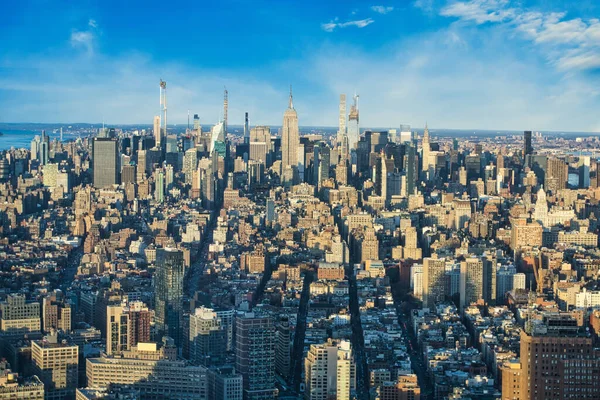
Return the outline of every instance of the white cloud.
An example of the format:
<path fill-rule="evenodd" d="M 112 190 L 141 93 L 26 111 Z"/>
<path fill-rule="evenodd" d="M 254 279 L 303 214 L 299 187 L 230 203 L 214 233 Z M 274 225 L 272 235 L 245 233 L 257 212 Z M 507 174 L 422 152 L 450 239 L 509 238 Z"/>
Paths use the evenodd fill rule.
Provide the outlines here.
<path fill-rule="evenodd" d="M 315 66 L 307 65 L 306 74 L 313 77 L 315 84 L 324 85 L 329 92 L 329 104 L 323 105 L 327 125 L 335 125 L 336 97 L 339 93 L 352 93 L 355 89 L 360 95 L 361 128 L 397 127 L 402 122 L 421 127 L 427 119 L 432 127 L 513 130 L 533 129 L 540 130 L 591 131 L 599 126 L 595 112 L 600 105 L 600 90 L 590 89 L 598 86 L 581 76 L 565 76 L 552 68 L 541 68 L 535 54 L 518 54 L 502 34 L 498 38 L 478 37 L 475 31 L 457 31 L 455 26 L 429 35 L 412 37 L 387 49 L 385 54 L 374 55 L 351 48 L 327 48 L 315 55 Z M 482 48 L 468 46 L 476 38 L 483 41 Z"/>
<path fill-rule="evenodd" d="M 77 49 L 84 49 L 88 55 L 92 55 L 94 53 L 98 28 L 97 22 L 93 19 L 89 19 L 88 24 L 89 29 L 85 30 L 81 30 L 73 29 L 70 38 L 70 42 L 71 46 Z"/>
<path fill-rule="evenodd" d="M 461 2 L 461 1 L 452 3 L 443 8 L 440 13 L 443 16 L 452 17 L 456 17 L 464 21 L 473 21 L 477 24 L 483 24 L 489 22 L 500 22 L 510 18 L 513 16 L 513 9 L 503 7 L 507 4 L 507 0 L 472 0 L 474 1 Z"/>
<path fill-rule="evenodd" d="M 512 7 L 507 0 L 472 0 L 454 2 L 441 9 L 440 15 L 448 17 L 455 17 L 464 22 L 473 22 L 478 25 L 486 23 L 497 23 L 520 34 L 537 45 L 542 53 L 546 55 L 550 63 L 555 65 L 562 70 L 588 70 L 600 68 L 600 20 L 595 18 L 587 20 L 579 18 L 567 19 L 565 13 L 532 11 L 527 9 Z"/>
<path fill-rule="evenodd" d="M 413 2 L 413 6 L 420 9 L 427 14 L 431 14 L 433 13 L 434 5 L 434 0 L 416 0 Z"/>
<path fill-rule="evenodd" d="M 90 31 L 80 31 L 74 30 L 71 34 L 70 41 L 71 45 L 75 48 L 84 48 L 89 54 L 93 53 L 94 49 L 94 43 L 95 35 Z"/>
<path fill-rule="evenodd" d="M 320 24 L 322 29 L 327 32 L 333 32 L 337 28 L 355 27 L 359 28 L 363 28 L 373 23 L 375 21 L 371 18 L 368 18 L 360 20 L 355 20 L 343 22 L 337 22 L 337 18 L 334 20 L 327 23 Z"/>
<path fill-rule="evenodd" d="M 394 7 L 392 6 L 386 6 L 376 5 L 370 7 L 372 11 L 373 11 L 380 14 L 386 14 L 394 10 Z"/>

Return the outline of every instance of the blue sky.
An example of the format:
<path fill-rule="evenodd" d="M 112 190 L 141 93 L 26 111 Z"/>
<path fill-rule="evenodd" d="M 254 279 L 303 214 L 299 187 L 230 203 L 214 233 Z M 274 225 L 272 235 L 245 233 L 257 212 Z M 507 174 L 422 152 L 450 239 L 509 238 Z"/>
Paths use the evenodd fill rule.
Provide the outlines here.
<path fill-rule="evenodd" d="M 506 0 L 315 1 L 233 0 L 209 1 L 84 1 L 4 0 L 0 38 L 0 122 L 73 122 L 150 123 L 159 110 L 158 85 L 160 77 L 168 82 L 169 123 L 186 123 L 188 110 L 199 114 L 203 126 L 215 123 L 221 115 L 223 87 L 229 89 L 229 123 L 242 123 L 244 110 L 250 113 L 250 123 L 280 125 L 290 83 L 294 89 L 294 102 L 301 124 L 336 126 L 339 93 L 360 94 L 361 127 L 396 127 L 403 123 L 421 128 L 427 120 L 430 127 L 487 129 L 600 131 L 600 2 L 592 0 L 569 1 L 565 0 L 510 1 Z"/>

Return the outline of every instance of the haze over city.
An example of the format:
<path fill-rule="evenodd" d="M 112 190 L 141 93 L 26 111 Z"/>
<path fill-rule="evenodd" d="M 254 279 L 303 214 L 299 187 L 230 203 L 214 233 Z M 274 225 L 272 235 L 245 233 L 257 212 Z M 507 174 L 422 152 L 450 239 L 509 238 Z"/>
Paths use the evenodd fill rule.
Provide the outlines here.
<path fill-rule="evenodd" d="M 156 110 L 156 81 L 160 78 L 170 81 L 170 122 L 185 124 L 188 109 L 199 113 L 203 121 L 214 123 L 220 118 L 219 98 L 224 85 L 230 90 L 230 124 L 243 124 L 243 113 L 248 110 L 258 122 L 273 125 L 279 123 L 279 105 L 285 103 L 289 84 L 294 84 L 297 108 L 302 111 L 301 126 L 336 126 L 334 105 L 339 92 L 360 93 L 365 126 L 398 126 L 402 123 L 443 128 L 573 131 L 600 132 L 597 109 L 600 105 L 599 82 L 599 4 L 594 1 L 539 1 L 517 2 L 498 0 L 451 1 L 421 0 L 370 4 L 363 1 L 323 2 L 222 1 L 214 4 L 179 2 L 165 10 L 161 2 L 79 2 L 11 1 L 4 5 L 5 22 L 0 27 L 0 36 L 5 38 L 0 53 L 0 122 L 35 122 L 146 123 Z"/>

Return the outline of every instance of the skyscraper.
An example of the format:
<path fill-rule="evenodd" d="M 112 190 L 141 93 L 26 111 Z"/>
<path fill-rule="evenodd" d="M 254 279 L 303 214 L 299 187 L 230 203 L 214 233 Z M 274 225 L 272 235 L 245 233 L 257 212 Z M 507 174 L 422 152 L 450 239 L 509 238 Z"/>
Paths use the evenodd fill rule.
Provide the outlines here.
<path fill-rule="evenodd" d="M 93 168 L 93 183 L 95 188 L 102 188 L 116 184 L 119 184 L 118 149 L 118 143 L 116 138 L 98 138 L 98 137 L 93 140 L 92 148 Z"/>
<path fill-rule="evenodd" d="M 348 118 L 348 126 L 347 131 L 348 141 L 348 145 L 350 149 L 355 149 L 357 145 L 359 138 L 359 119 L 358 100 L 359 96 L 355 94 L 353 98 L 354 102 L 350 110 Z"/>
<path fill-rule="evenodd" d="M 524 131 L 524 156 L 529 155 L 533 153 L 532 142 L 532 132 L 530 131 Z"/>
<path fill-rule="evenodd" d="M 297 113 L 293 106 L 293 100 L 291 86 L 290 88 L 289 103 L 288 108 L 284 113 L 281 140 L 282 162 L 281 166 L 282 170 L 282 175 L 286 181 L 294 179 L 294 172 L 297 168 L 298 160 L 299 132 L 298 123 L 298 118 Z"/>
<path fill-rule="evenodd" d="M 183 251 L 173 248 L 167 247 L 156 250 L 155 290 L 155 321 L 159 334 L 167 335 L 174 339 L 176 345 L 180 345 L 181 341 L 181 333 L 183 313 L 183 298 L 184 274 Z"/>
<path fill-rule="evenodd" d="M 484 297 L 484 274 L 484 264 L 482 260 L 474 257 L 470 257 L 460 263 L 460 303 L 461 307 L 466 307 L 476 302 Z"/>
<path fill-rule="evenodd" d="M 139 343 L 145 343 L 150 341 L 150 323 L 151 315 L 149 310 L 143 303 L 138 301 L 129 303 L 125 301 L 119 304 L 110 304 L 107 306 L 106 317 L 107 327 L 106 336 L 106 355 L 112 355 L 119 354 L 125 351 L 130 350 Z"/>
<path fill-rule="evenodd" d="M 226 348 L 226 332 L 223 328 L 220 317 L 211 309 L 200 307 L 190 316 L 189 331 L 189 342 L 190 360 L 195 363 L 207 366 L 216 365 L 223 360 Z"/>
<path fill-rule="evenodd" d="M 244 399 L 248 400 L 259 399 L 263 400 L 275 398 L 275 342 L 273 338 L 276 331 L 271 317 L 259 315 L 252 312 L 236 317 L 236 328 L 235 365 L 236 371 L 242 374 L 244 387 Z"/>
<path fill-rule="evenodd" d="M 156 142 L 156 146 L 160 148 L 162 141 L 162 137 L 167 137 L 167 89 L 165 81 L 160 80 L 160 104 L 162 116 L 162 120 L 164 127 L 161 133 L 160 133 Z"/>
<path fill-rule="evenodd" d="M 153 132 L 155 139 L 156 146 L 159 147 L 161 143 L 161 117 L 159 116 L 154 116 L 153 125 Z"/>
<path fill-rule="evenodd" d="M 41 143 L 40 141 L 39 148 L 39 156 L 40 164 L 42 165 L 46 165 L 49 161 L 49 152 L 50 148 L 49 143 L 49 138 L 45 130 L 42 130 Z"/>
<path fill-rule="evenodd" d="M 317 188 L 319 190 L 323 181 L 327 180 L 329 178 L 330 158 L 330 150 L 326 143 L 320 142 L 314 147 L 313 172 L 314 176 L 313 183 Z"/>
<path fill-rule="evenodd" d="M 559 400 L 568 399 L 598 399 L 600 395 L 600 388 L 598 384 L 600 365 L 593 349 L 592 339 L 589 335 L 581 334 L 576 320 L 570 315 L 554 313 L 542 314 L 542 320 L 527 321 L 525 329 L 520 332 L 520 363 L 511 363 L 502 368 L 502 399 L 540 400 L 545 399 Z"/>
<path fill-rule="evenodd" d="M 422 171 L 426 171 L 425 172 L 429 171 L 430 163 L 430 139 L 427 124 L 425 126 L 422 143 Z"/>
<path fill-rule="evenodd" d="M 161 169 L 157 169 L 155 176 L 155 198 L 156 202 L 160 203 L 164 202 L 165 188 L 165 175 L 163 170 Z"/>
<path fill-rule="evenodd" d="M 343 137 L 346 133 L 346 94 L 340 94 L 339 113 L 339 126 L 337 134 L 337 143 L 339 147 L 343 141 Z"/>
<path fill-rule="evenodd" d="M 350 399 L 350 390 L 355 387 L 356 380 L 355 367 L 352 357 L 352 352 L 350 346 L 350 342 L 346 341 L 337 342 L 330 339 L 325 343 L 318 345 L 312 344 L 305 359 L 305 399 L 310 400 L 316 400 L 336 398 L 337 399 Z"/>
<path fill-rule="evenodd" d="M 446 279 L 445 268 L 446 260 L 443 258 L 439 259 L 435 256 L 430 258 L 423 258 L 423 280 L 422 284 L 423 296 L 423 303 L 424 307 L 433 308 L 437 302 L 440 302 L 444 300 L 446 292 Z"/>

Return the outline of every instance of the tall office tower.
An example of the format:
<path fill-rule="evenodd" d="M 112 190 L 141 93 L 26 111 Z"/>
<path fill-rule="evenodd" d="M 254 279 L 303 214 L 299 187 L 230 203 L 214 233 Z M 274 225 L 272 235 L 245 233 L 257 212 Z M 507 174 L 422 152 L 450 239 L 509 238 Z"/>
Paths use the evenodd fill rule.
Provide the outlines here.
<path fill-rule="evenodd" d="M 370 260 L 379 260 L 379 242 L 374 230 L 371 228 L 367 228 L 361 243 L 361 257 L 360 262 L 364 262 Z"/>
<path fill-rule="evenodd" d="M 109 304 L 107 307 L 107 313 L 106 320 L 107 324 L 106 343 L 106 354 L 109 355 L 121 354 L 125 351 L 129 351 L 139 343 L 145 343 L 150 341 L 150 335 L 151 313 L 147 306 L 140 301 L 127 302 L 123 301 L 119 304 Z"/>
<path fill-rule="evenodd" d="M 270 127 L 266 126 L 256 126 L 249 131 L 249 160 L 257 161 L 268 167 L 268 156 L 271 145 L 271 134 Z"/>
<path fill-rule="evenodd" d="M 325 143 L 321 142 L 314 147 L 313 170 L 313 185 L 320 191 L 323 182 L 329 178 L 330 160 L 330 149 Z"/>
<path fill-rule="evenodd" d="M 532 139 L 532 132 L 530 131 L 524 131 L 524 156 L 533 154 Z"/>
<path fill-rule="evenodd" d="M 199 134 L 200 132 L 201 134 L 201 129 L 199 116 L 198 114 L 194 114 L 193 119 L 193 130 Z"/>
<path fill-rule="evenodd" d="M 427 123 L 426 123 L 423 136 L 422 143 L 422 170 L 425 171 L 429 171 L 430 165 L 431 165 L 430 154 L 431 149 L 430 144 L 430 140 L 428 128 Z"/>
<path fill-rule="evenodd" d="M 398 138 L 398 143 L 403 144 L 409 142 L 411 142 L 412 138 L 412 134 L 410 125 L 408 125 L 402 124 L 404 125 L 400 125 L 400 132 Z"/>
<path fill-rule="evenodd" d="M 153 132 L 155 140 L 156 146 L 160 148 L 161 140 L 161 117 L 159 116 L 154 116 L 153 123 Z"/>
<path fill-rule="evenodd" d="M 155 323 L 159 334 L 172 337 L 178 347 L 181 343 L 181 333 L 183 314 L 183 294 L 184 278 L 185 272 L 183 258 L 183 251 L 176 249 L 168 247 L 164 248 L 160 248 L 156 250 L 156 264 L 154 284 L 155 286 Z"/>
<path fill-rule="evenodd" d="M 49 163 L 43 166 L 43 182 L 44 186 L 48 187 L 53 188 L 57 186 L 58 164 L 54 163 Z"/>
<path fill-rule="evenodd" d="M 397 193 L 390 191 L 389 179 L 393 175 L 395 168 L 394 158 L 389 158 L 382 152 L 380 157 L 381 173 L 380 195 L 384 198 L 385 204 L 389 204 L 390 199 L 392 194 L 399 194 L 399 189 Z"/>
<path fill-rule="evenodd" d="M 253 312 L 236 317 L 236 330 L 235 363 L 236 371 L 242 374 L 244 386 L 244 400 L 265 399 L 274 399 L 276 395 L 275 390 L 275 343 L 273 339 L 275 328 L 271 317 L 258 315 Z"/>
<path fill-rule="evenodd" d="M 223 117 L 223 128 L 225 136 L 227 135 L 228 123 L 228 92 L 226 88 L 224 90 Z"/>
<path fill-rule="evenodd" d="M 587 157 L 580 157 L 579 162 L 578 171 L 579 169 L 579 188 L 590 188 L 590 178 L 591 162 L 591 158 L 586 156 Z"/>
<path fill-rule="evenodd" d="M 50 144 L 48 135 L 46 135 L 46 131 L 42 129 L 42 133 L 41 140 L 39 150 L 39 157 L 40 163 L 41 165 L 45 165 L 49 162 L 49 158 Z"/>
<path fill-rule="evenodd" d="M 312 343 L 305 359 L 305 388 L 304 399 L 309 400 L 336 399 L 349 399 L 351 390 L 355 387 L 356 381 L 356 376 L 355 365 L 352 359 L 352 354 L 349 341 L 344 341 L 338 342 L 330 339 L 325 343 L 316 345 Z"/>
<path fill-rule="evenodd" d="M 273 199 L 269 197 L 266 201 L 266 222 L 269 223 L 273 223 L 275 220 L 275 203 Z"/>
<path fill-rule="evenodd" d="M 446 274 L 445 270 L 446 260 L 443 258 L 438 258 L 435 253 L 433 257 L 423 258 L 423 277 L 422 286 L 423 304 L 425 307 L 434 308 L 436 303 L 443 301 L 446 295 Z"/>
<path fill-rule="evenodd" d="M 211 366 L 218 365 L 224 361 L 226 346 L 226 333 L 217 314 L 214 310 L 205 307 L 195 308 L 195 313 L 190 315 L 189 326 L 189 358 L 194 363 L 206 366 Z"/>
<path fill-rule="evenodd" d="M 554 193 L 567 187 L 568 175 L 568 166 L 564 160 L 553 157 L 549 157 L 547 161 L 546 167 L 545 178 L 545 189 L 553 193 Z"/>
<path fill-rule="evenodd" d="M 185 152 L 183 162 L 183 172 L 185 176 L 185 180 L 186 184 L 192 184 L 192 177 L 198 166 L 198 154 L 196 148 L 191 148 Z"/>
<path fill-rule="evenodd" d="M 216 196 L 215 196 L 216 182 L 214 174 L 212 167 L 207 167 L 209 168 L 201 170 L 201 195 L 204 208 L 210 210 L 214 207 Z"/>
<path fill-rule="evenodd" d="M 406 177 L 406 196 L 411 195 L 415 193 L 415 191 L 417 180 L 417 169 L 418 171 L 417 161 L 416 148 L 412 145 L 407 145 L 406 150 L 405 162 L 404 169 Z"/>
<path fill-rule="evenodd" d="M 275 338 L 276 345 L 275 346 L 275 369 L 278 374 L 286 380 L 290 375 L 291 359 L 292 330 L 289 323 L 289 317 L 286 315 L 280 317 L 276 327 Z"/>
<path fill-rule="evenodd" d="M 136 174 L 137 174 L 136 178 L 138 184 L 146 179 L 147 159 L 147 155 L 146 150 L 138 150 L 137 155 L 137 169 Z"/>
<path fill-rule="evenodd" d="M 483 299 L 484 279 L 489 275 L 484 272 L 484 264 L 481 258 L 471 257 L 460 263 L 460 302 L 461 308 L 468 307 L 471 303 L 475 303 L 482 299 Z"/>
<path fill-rule="evenodd" d="M 160 148 L 162 142 L 162 138 L 167 136 L 167 89 L 165 81 L 160 80 L 160 106 L 161 108 L 163 128 L 156 141 L 156 146 Z"/>
<path fill-rule="evenodd" d="M 93 171 L 93 183 L 95 188 L 104 188 L 112 185 L 119 184 L 118 145 L 117 139 L 111 138 L 94 138 L 92 145 Z"/>
<path fill-rule="evenodd" d="M 497 294 L 497 265 L 498 265 L 496 256 L 495 252 L 485 251 L 482 258 L 483 268 L 483 289 L 482 293 L 484 302 L 489 305 L 492 304 L 496 304 Z"/>
<path fill-rule="evenodd" d="M 15 294 L 11 294 L 7 296 L 6 301 L 0 304 L 0 330 L 4 333 L 11 334 L 33 332 L 40 332 L 41 327 L 40 312 L 40 304 L 36 301 L 26 301 L 25 295 Z"/>
<path fill-rule="evenodd" d="M 225 126 L 224 122 L 220 122 L 213 126 L 211 132 L 211 141 L 210 143 L 209 152 L 219 151 L 218 148 L 218 143 L 225 143 L 225 139 L 226 135 L 225 130 Z"/>
<path fill-rule="evenodd" d="M 172 165 L 167 165 L 165 168 L 166 171 L 165 176 L 165 187 L 167 191 L 170 190 L 173 184 L 174 180 L 174 169 Z"/>
<path fill-rule="evenodd" d="M 282 164 L 281 163 L 282 175 L 288 183 L 293 183 L 295 171 L 298 167 L 298 157 L 299 135 L 298 118 L 297 113 L 293 106 L 293 100 L 291 86 L 290 88 L 289 103 L 288 108 L 284 113 L 281 140 Z"/>
<path fill-rule="evenodd" d="M 343 160 L 336 166 L 335 171 L 335 178 L 338 185 L 347 185 L 348 181 L 348 161 Z"/>
<path fill-rule="evenodd" d="M 40 147 L 41 141 L 40 143 L 40 138 L 37 134 L 31 142 L 31 160 L 37 160 L 39 159 Z"/>
<path fill-rule="evenodd" d="M 165 192 L 165 175 L 163 170 L 159 168 L 156 172 L 155 185 L 155 192 L 154 197 L 157 203 L 162 203 L 164 202 Z"/>
<path fill-rule="evenodd" d="M 346 94 L 340 94 L 339 113 L 339 126 L 337 134 L 337 145 L 338 147 L 343 143 L 343 138 L 346 134 Z"/>
<path fill-rule="evenodd" d="M 576 319 L 569 315 L 554 313 L 541 314 L 542 320 L 533 320 L 526 322 L 526 329 L 520 332 L 520 363 L 510 363 L 502 368 L 502 399 L 532 400 L 595 399 L 600 398 L 600 386 L 597 381 L 600 377 L 600 361 L 594 351 L 592 340 L 590 336 L 580 332 Z"/>
<path fill-rule="evenodd" d="M 54 331 L 42 340 L 31 341 L 31 359 L 33 366 L 34 372 L 45 385 L 45 393 L 46 399 L 73 399 L 78 385 L 78 377 L 79 347 L 76 345 L 71 345 L 63 341 L 59 342 L 57 332 Z"/>
<path fill-rule="evenodd" d="M 247 144 L 250 142 L 250 136 L 249 121 L 249 117 L 248 112 L 245 112 L 244 127 L 244 143 Z"/>
<path fill-rule="evenodd" d="M 121 184 L 135 183 L 137 178 L 136 175 L 136 168 L 135 164 L 126 164 L 128 165 L 123 165 L 121 171 Z"/>
<path fill-rule="evenodd" d="M 355 94 L 353 98 L 354 101 L 352 106 L 351 106 L 348 118 L 348 125 L 347 129 L 348 143 L 349 149 L 356 149 L 357 144 L 359 140 L 359 117 L 358 100 L 359 96 Z"/>
<path fill-rule="evenodd" d="M 514 275 L 516 274 L 516 268 L 513 264 L 509 266 L 501 266 L 497 269 L 496 282 L 496 299 L 497 303 L 502 304 L 504 303 L 506 293 L 513 290 Z"/>

